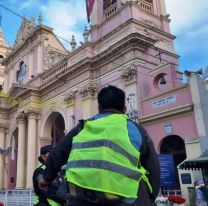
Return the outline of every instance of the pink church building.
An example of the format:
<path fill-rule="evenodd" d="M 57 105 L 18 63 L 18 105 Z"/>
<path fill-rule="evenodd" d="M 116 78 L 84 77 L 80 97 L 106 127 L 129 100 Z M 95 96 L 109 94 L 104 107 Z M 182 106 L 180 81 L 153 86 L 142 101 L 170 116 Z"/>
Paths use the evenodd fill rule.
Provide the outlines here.
<path fill-rule="evenodd" d="M 22 24 L 18 32 L 14 47 L 10 54 L 3 60 L 5 79 L 1 95 L 0 116 L 0 148 L 15 147 L 15 160 L 11 160 L 11 153 L 5 154 L 5 164 L 0 160 L 0 167 L 6 166 L 8 172 L 4 169 L 0 171 L 0 188 L 32 188 L 32 173 L 38 164 L 37 160 L 40 146 L 50 143 L 56 144 L 63 135 L 67 132 L 82 118 L 86 119 L 97 113 L 96 95 L 100 88 L 110 84 L 121 88 L 126 92 L 128 113 L 129 117 L 139 122 L 146 129 L 153 140 L 158 154 L 172 154 L 175 168 L 188 157 L 199 156 L 205 149 L 205 144 L 201 144 L 202 140 L 206 143 L 208 135 L 208 97 L 204 82 L 200 77 L 199 72 L 187 72 L 188 83 L 183 83 L 183 73 L 178 70 L 178 61 L 179 57 L 174 48 L 174 42 L 175 36 L 170 33 L 170 20 L 165 8 L 165 0 L 103 0 L 103 4 L 96 0 L 91 17 L 91 30 L 85 29 L 83 33 L 84 39 L 82 45 L 78 47 L 74 35 L 71 41 L 71 52 L 67 51 L 53 32 L 52 28 L 43 25 L 40 17 L 36 27 L 32 18 L 29 23 L 23 19 Z M 198 150 L 192 150 L 193 142 L 198 142 Z M 180 177 L 176 182 L 175 189 L 179 188 Z"/>

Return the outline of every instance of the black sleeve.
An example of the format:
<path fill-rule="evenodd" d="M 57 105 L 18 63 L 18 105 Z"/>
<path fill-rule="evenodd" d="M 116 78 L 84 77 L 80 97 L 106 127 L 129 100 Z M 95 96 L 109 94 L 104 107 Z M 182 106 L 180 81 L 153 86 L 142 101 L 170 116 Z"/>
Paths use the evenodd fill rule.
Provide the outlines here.
<path fill-rule="evenodd" d="M 46 202 L 47 198 L 53 198 L 53 194 L 56 194 L 54 193 L 56 192 L 52 193 L 51 191 L 47 190 L 41 190 L 38 186 L 38 177 L 43 174 L 43 170 L 44 171 L 42 168 L 38 168 L 34 171 L 33 176 L 33 185 L 35 194 L 40 198 L 40 201 L 45 202 Z"/>
<path fill-rule="evenodd" d="M 33 185 L 35 194 L 39 197 L 39 201 L 42 202 L 47 202 L 47 200 L 48 198 L 60 203 L 62 203 L 62 200 L 58 197 L 56 193 L 58 188 L 59 187 L 50 186 L 46 188 L 48 189 L 44 190 L 41 190 L 38 186 L 38 180 L 39 176 L 43 174 L 44 170 L 43 169 L 39 167 L 40 168 L 38 168 L 34 171 L 33 178 Z"/>
<path fill-rule="evenodd" d="M 56 177 L 62 166 L 66 164 L 71 150 L 73 137 L 77 135 L 80 131 L 82 127 L 82 123 L 80 122 L 77 126 L 70 131 L 66 136 L 62 138 L 60 142 L 56 145 L 54 149 L 51 151 L 46 163 L 46 169 L 44 170 L 43 177 L 47 182 L 52 182 Z"/>
<path fill-rule="evenodd" d="M 160 167 L 157 155 L 155 149 L 154 145 L 151 139 L 147 133 L 145 129 L 140 126 L 139 127 L 140 131 L 142 132 L 143 140 L 140 152 L 141 154 L 140 158 L 141 164 L 145 169 L 149 171 L 149 173 L 148 178 L 152 187 L 153 191 L 153 192 L 151 195 L 152 200 L 155 201 L 160 189 Z"/>

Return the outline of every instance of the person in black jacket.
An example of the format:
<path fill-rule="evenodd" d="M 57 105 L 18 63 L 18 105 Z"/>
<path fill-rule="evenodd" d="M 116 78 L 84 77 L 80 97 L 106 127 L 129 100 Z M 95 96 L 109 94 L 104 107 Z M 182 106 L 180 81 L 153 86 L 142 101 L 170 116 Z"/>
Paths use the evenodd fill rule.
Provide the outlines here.
<path fill-rule="evenodd" d="M 142 136 L 142 140 L 140 150 L 140 162 L 143 167 L 149 172 L 148 179 L 152 187 L 152 192 L 151 194 L 146 184 L 144 181 L 140 181 L 138 192 L 138 197 L 134 203 L 119 202 L 112 205 L 119 206 L 125 206 L 129 205 L 136 206 L 136 205 L 143 206 L 151 206 L 155 205 L 155 200 L 159 192 L 160 184 L 160 169 L 159 164 L 153 143 L 151 139 L 145 130 L 139 125 L 135 122 L 128 120 L 136 126 Z M 43 178 L 39 180 L 39 186 L 42 188 L 46 188 L 52 182 L 63 165 L 67 163 L 72 147 L 73 138 L 79 134 L 82 130 L 84 125 L 84 121 L 79 121 L 78 125 L 74 128 L 58 143 L 54 149 L 50 154 L 46 163 L 46 168 L 43 175 Z M 104 88 L 99 92 L 98 97 L 99 111 L 100 115 L 110 115 L 116 113 L 125 113 L 125 93 L 117 87 L 109 86 Z M 72 201 L 70 199 L 69 205 L 83 206 L 86 205 L 92 206 L 93 205 L 105 205 L 105 203 L 94 204 L 92 203 L 88 203 L 80 199 L 76 199 Z M 93 195 L 93 192 L 87 191 L 91 195 Z M 94 119 L 94 117 L 88 120 L 90 121 Z"/>
<path fill-rule="evenodd" d="M 45 168 L 45 163 L 49 155 L 49 154 L 53 148 L 53 146 L 52 145 L 49 145 L 41 147 L 40 151 L 40 155 L 38 159 L 41 164 L 34 172 L 33 175 L 33 185 L 35 194 L 34 203 L 35 206 L 50 206 L 50 205 L 54 206 L 58 206 L 59 204 L 58 202 L 64 203 L 63 202 L 59 197 L 57 197 L 56 193 L 58 189 L 59 185 L 59 183 L 55 183 L 57 181 L 55 181 L 54 180 L 54 184 L 49 187 L 45 190 L 40 189 L 38 185 L 39 178 L 42 176 Z M 56 177 L 55 179 L 57 179 Z"/>

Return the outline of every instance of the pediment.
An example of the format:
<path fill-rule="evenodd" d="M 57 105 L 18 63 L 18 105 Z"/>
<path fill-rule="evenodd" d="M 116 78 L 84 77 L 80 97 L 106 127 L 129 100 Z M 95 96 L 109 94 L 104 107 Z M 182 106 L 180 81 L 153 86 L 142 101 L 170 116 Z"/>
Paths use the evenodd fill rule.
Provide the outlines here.
<path fill-rule="evenodd" d="M 44 63 L 44 70 L 48 70 L 49 69 L 65 58 L 68 54 L 65 52 L 57 49 L 49 45 L 46 47 L 44 47 L 43 57 Z"/>

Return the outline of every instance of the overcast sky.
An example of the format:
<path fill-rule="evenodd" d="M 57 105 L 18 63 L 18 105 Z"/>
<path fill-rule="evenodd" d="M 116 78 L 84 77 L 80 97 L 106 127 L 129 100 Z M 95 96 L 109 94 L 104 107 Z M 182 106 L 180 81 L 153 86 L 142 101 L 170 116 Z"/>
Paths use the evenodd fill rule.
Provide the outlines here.
<path fill-rule="evenodd" d="M 208 0 L 166 0 L 167 9 L 167 13 L 170 14 L 171 22 L 171 30 L 172 34 L 176 35 L 175 46 L 177 53 L 181 56 L 179 69 L 182 71 L 185 69 L 194 70 L 201 68 L 205 68 L 208 63 L 208 14 Z M 32 16 L 37 17 L 41 11 L 43 18 L 43 23 L 55 29 L 55 33 L 63 37 L 69 41 L 74 33 L 77 39 L 82 39 L 82 33 L 85 25 L 88 25 L 85 10 L 85 0 L 0 0 L 0 4 L 2 4 L 22 15 L 25 15 L 28 19 Z M 13 44 L 16 34 L 22 20 L 17 16 L 0 7 L 0 11 L 3 16 L 2 25 L 5 35 L 6 41 Z"/>

